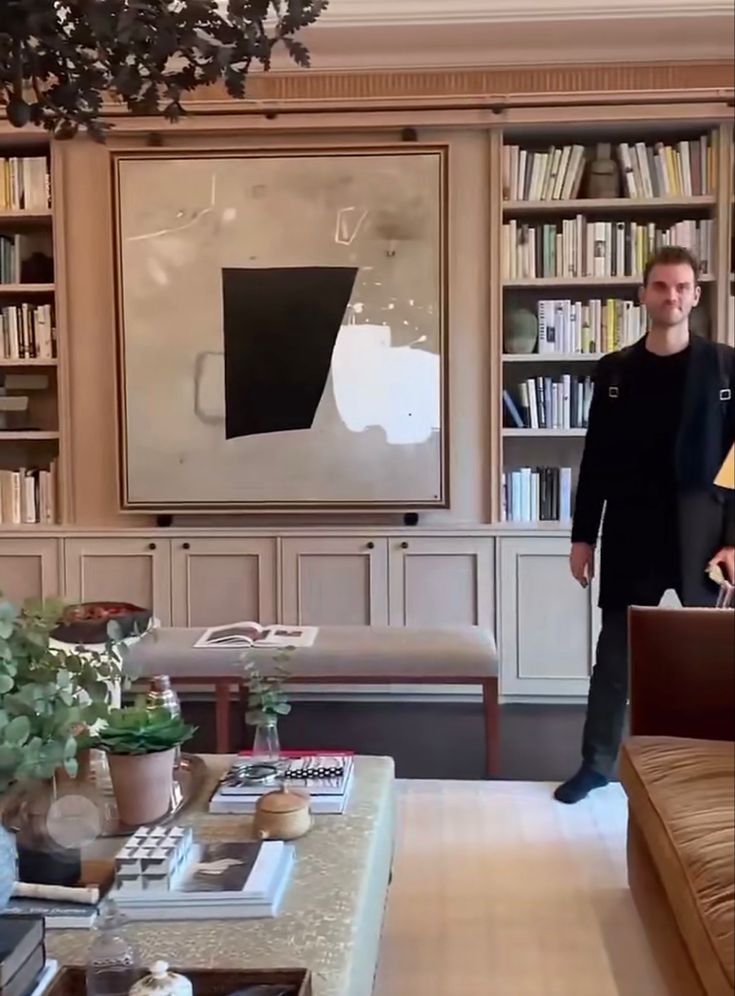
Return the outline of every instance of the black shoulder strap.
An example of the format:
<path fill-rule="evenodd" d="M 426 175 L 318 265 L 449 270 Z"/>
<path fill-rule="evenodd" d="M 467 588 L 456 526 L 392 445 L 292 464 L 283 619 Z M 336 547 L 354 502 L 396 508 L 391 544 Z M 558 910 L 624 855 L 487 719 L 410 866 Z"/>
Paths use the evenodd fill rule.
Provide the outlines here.
<path fill-rule="evenodd" d="M 730 391 L 730 372 L 726 360 L 726 350 L 721 344 L 717 344 L 716 348 L 720 387 L 720 391 L 724 393 Z"/>
<path fill-rule="evenodd" d="M 611 358 L 612 362 L 609 362 L 610 369 L 610 373 L 608 381 L 608 396 L 614 398 L 619 396 L 621 386 L 623 379 L 623 372 L 629 358 L 632 354 L 634 346 L 631 345 L 620 350 Z"/>

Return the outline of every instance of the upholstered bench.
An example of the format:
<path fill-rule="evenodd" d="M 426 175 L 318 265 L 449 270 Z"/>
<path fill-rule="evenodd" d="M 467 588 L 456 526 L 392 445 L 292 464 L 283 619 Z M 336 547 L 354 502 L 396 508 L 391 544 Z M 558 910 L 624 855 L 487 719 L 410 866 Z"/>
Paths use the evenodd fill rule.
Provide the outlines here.
<path fill-rule="evenodd" d="M 487 630 L 470 626 L 427 629 L 419 628 L 360 626 L 322 626 L 313 646 L 294 651 L 288 665 L 292 682 L 326 685 L 425 684 L 478 685 L 482 688 L 486 744 L 486 765 L 488 776 L 498 772 L 498 662 L 494 639 Z M 224 752 L 230 749 L 229 714 L 230 691 L 233 685 L 239 685 L 243 675 L 242 651 L 229 648 L 204 649 L 193 647 L 203 629 L 161 628 L 150 632 L 131 649 L 128 660 L 132 669 L 142 676 L 167 674 L 175 684 L 214 684 L 216 692 L 217 751 Z M 273 651 L 263 651 L 264 668 L 273 657 Z"/>

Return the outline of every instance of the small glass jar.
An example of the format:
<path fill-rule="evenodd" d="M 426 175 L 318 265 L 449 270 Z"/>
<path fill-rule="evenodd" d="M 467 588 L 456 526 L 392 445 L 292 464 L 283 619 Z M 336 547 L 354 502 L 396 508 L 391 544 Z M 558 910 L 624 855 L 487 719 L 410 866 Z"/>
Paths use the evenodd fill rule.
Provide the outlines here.
<path fill-rule="evenodd" d="M 114 902 L 108 899 L 103 902 L 98 918 L 93 928 L 93 936 L 87 956 L 86 965 L 86 996 L 127 996 L 140 977 L 140 958 L 137 948 L 126 934 L 124 927 L 126 919 L 118 910 Z"/>

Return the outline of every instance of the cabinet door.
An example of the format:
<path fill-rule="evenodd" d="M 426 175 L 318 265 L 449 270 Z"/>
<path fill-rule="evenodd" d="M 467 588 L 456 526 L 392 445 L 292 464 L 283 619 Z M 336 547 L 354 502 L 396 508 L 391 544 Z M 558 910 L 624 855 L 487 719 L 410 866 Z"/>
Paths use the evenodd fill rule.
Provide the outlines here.
<path fill-rule="evenodd" d="M 127 601 L 151 610 L 162 625 L 170 625 L 171 613 L 170 570 L 170 545 L 168 539 L 138 538 L 74 538 L 65 540 L 65 596 L 72 601 Z"/>
<path fill-rule="evenodd" d="M 276 542 L 274 538 L 197 538 L 172 540 L 172 622 L 174 626 L 211 626 L 245 620 L 253 620 L 267 623 L 277 621 L 276 576 Z"/>
<path fill-rule="evenodd" d="M 0 592 L 2 596 L 17 604 L 29 598 L 49 598 L 61 596 L 59 571 L 60 561 L 60 542 L 55 538 L 30 537 L 0 538 Z"/>
<path fill-rule="evenodd" d="M 490 538 L 439 537 L 435 538 L 407 537 L 389 539 L 389 556 L 390 624 L 398 626 L 473 625 L 494 629 L 494 541 Z"/>
<path fill-rule="evenodd" d="M 383 538 L 339 537 L 316 537 L 284 538 L 282 542 L 282 621 L 289 624 L 336 625 L 386 625 L 388 620 L 388 594 L 387 541 Z"/>
<path fill-rule="evenodd" d="M 499 541 L 500 570 L 499 575 L 499 639 L 501 670 L 501 693 L 505 695 L 560 696 L 581 696 L 586 695 L 598 625 L 596 604 L 597 586 L 582 589 L 571 576 L 568 565 L 569 539 L 554 537 L 501 537 Z"/>

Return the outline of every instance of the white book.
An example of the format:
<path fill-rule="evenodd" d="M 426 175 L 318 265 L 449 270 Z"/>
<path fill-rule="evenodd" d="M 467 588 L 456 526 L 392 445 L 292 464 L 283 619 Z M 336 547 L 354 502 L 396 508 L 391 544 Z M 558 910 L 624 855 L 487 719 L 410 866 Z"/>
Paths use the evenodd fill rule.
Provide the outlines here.
<path fill-rule="evenodd" d="M 325 795 L 309 793 L 309 804 L 310 812 L 314 815 L 342 815 L 347 808 L 351 796 L 354 779 L 350 778 L 343 794 L 337 795 Z M 257 796 L 245 796 L 223 795 L 217 791 L 212 797 L 209 803 L 208 811 L 213 814 L 254 814 L 257 803 Z"/>
<path fill-rule="evenodd" d="M 263 626 L 253 621 L 244 621 L 207 628 L 194 644 L 194 648 L 204 649 L 260 648 L 281 649 L 312 646 L 316 639 L 319 627 L 307 626 L 271 625 Z"/>

